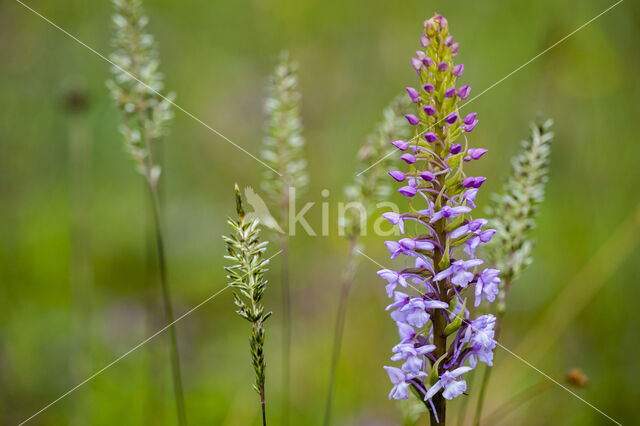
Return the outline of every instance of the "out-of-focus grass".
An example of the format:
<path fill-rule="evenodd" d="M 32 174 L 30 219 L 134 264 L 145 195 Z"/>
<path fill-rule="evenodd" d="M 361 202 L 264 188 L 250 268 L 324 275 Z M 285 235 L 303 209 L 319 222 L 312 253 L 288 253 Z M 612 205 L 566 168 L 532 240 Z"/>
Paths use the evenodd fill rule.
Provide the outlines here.
<path fill-rule="evenodd" d="M 90 110 L 84 115 L 91 137 L 90 219 L 94 281 L 89 303 L 87 377 L 156 330 L 144 315 L 148 290 L 145 229 L 146 195 L 117 134 L 118 117 L 104 86 L 109 66 L 13 1 L 0 3 L 0 135 L 0 424 L 17 424 L 77 383 L 71 362 L 79 309 L 70 292 L 70 202 L 67 115 L 61 105 L 61 90 L 76 81 L 84 81 L 90 95 Z M 331 190 L 330 203 L 340 201 L 341 188 L 352 176 L 354 155 L 385 104 L 415 79 L 408 59 L 416 47 L 422 21 L 436 10 L 447 15 L 462 50 L 458 59 L 466 64 L 464 79 L 478 93 L 610 5 L 606 2 L 436 2 L 334 1 L 242 0 L 231 3 L 146 0 L 168 87 L 178 93 L 177 102 L 250 151 L 257 153 L 262 133 L 264 84 L 280 48 L 287 47 L 300 63 L 303 110 L 313 186 L 306 200 L 317 201 L 308 219 L 319 230 L 321 189 Z M 556 119 L 549 193 L 539 219 L 534 264 L 513 288 L 502 344 L 515 349 L 559 294 L 636 208 L 640 147 L 636 142 L 639 57 L 637 51 L 639 7 L 628 0 L 467 107 L 479 112 L 480 124 L 472 136 L 472 144 L 490 148 L 486 160 L 472 167 L 489 177 L 480 205 L 498 185 L 537 111 Z M 222 235 L 226 216 L 233 212 L 232 183 L 258 187 L 262 166 L 178 111 L 164 150 L 166 223 L 170 281 L 179 314 L 224 287 Z M 574 317 L 535 365 L 555 378 L 571 367 L 581 367 L 592 380 L 581 396 L 626 425 L 634 421 L 639 379 L 636 301 L 638 246 L 629 252 L 585 308 Z M 188 413 L 192 424 L 250 424 L 258 421 L 257 398 L 252 391 L 246 324 L 234 317 L 230 292 L 225 292 L 179 323 Z M 330 237 L 295 237 L 292 250 L 294 310 L 292 412 L 293 424 L 320 424 L 326 389 L 331 337 L 346 244 L 334 231 Z M 388 380 L 382 367 L 397 336 L 383 309 L 387 302 L 374 265 L 363 259 L 352 291 L 334 401 L 336 424 L 398 424 L 397 406 L 387 400 Z M 165 336 L 160 336 L 39 416 L 32 424 L 174 424 Z M 109 2 L 48 0 L 27 3 L 101 52 L 110 52 Z M 553 388 L 516 412 L 505 423 L 534 424 L 606 424 L 604 418 L 560 389 Z M 275 311 L 267 336 L 269 417 L 274 425 L 279 422 L 279 292 L 276 257 L 265 303 Z M 489 400 L 495 405 L 540 379 L 537 373 L 498 350 Z M 368 237 L 365 252 L 383 264 L 387 258 L 379 238 Z M 609 255 L 611 261 L 623 255 L 615 249 Z"/>

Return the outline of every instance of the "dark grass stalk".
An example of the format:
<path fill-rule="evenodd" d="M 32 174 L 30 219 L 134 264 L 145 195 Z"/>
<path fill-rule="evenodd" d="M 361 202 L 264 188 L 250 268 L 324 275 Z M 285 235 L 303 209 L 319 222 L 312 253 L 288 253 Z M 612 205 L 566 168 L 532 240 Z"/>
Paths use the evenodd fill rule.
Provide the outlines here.
<path fill-rule="evenodd" d="M 151 334 L 156 330 L 161 327 L 162 322 L 158 308 L 158 302 L 157 298 L 158 290 L 157 285 L 158 279 L 155 259 L 156 255 L 156 247 L 151 214 L 147 214 L 145 226 L 146 237 L 145 242 L 146 260 L 145 264 L 146 286 L 144 289 L 143 302 L 146 315 L 146 325 L 147 333 Z M 158 374 L 164 364 L 156 346 L 152 344 L 146 346 L 147 366 L 147 388 L 145 394 L 144 425 L 149 426 L 155 426 L 156 422 L 155 418 L 161 403 L 165 381 L 163 375 Z"/>
<path fill-rule="evenodd" d="M 143 296 L 146 315 L 146 326 L 149 335 L 162 326 L 164 314 L 159 308 L 160 304 L 158 287 L 159 277 L 156 250 L 154 215 L 149 211 L 145 215 L 145 259 L 146 285 Z M 144 417 L 144 423 L 148 426 L 155 426 L 157 413 L 161 406 L 166 382 L 165 377 L 158 373 L 164 366 L 164 356 L 156 345 L 150 344 L 146 346 L 148 360 L 147 373 L 148 387 L 146 394 Z M 144 191 L 148 190 L 148 183 L 144 181 Z"/>
<path fill-rule="evenodd" d="M 329 380 L 329 384 L 323 425 L 327 426 L 330 424 L 333 392 L 337 368 L 338 366 L 345 323 L 348 295 L 355 275 L 357 262 L 355 258 L 358 241 L 358 237 L 357 233 L 353 233 L 350 239 L 350 246 L 341 286 L 341 290 L 334 332 L 333 348 L 330 369 Z"/>
<path fill-rule="evenodd" d="M 90 215 L 91 195 L 91 142 L 86 114 L 87 104 L 87 94 L 83 89 L 77 88 L 66 91 L 64 101 L 68 115 L 69 185 L 71 206 L 70 211 L 70 272 L 69 281 L 73 310 L 72 316 L 75 321 L 74 334 L 75 338 L 72 344 L 72 353 L 69 358 L 70 374 L 73 382 L 78 382 L 87 375 L 91 368 L 91 361 L 92 319 L 91 315 L 93 279 L 93 270 Z M 91 395 L 87 394 L 74 402 L 70 424 L 85 424 L 90 423 Z"/>
<path fill-rule="evenodd" d="M 155 239 L 159 278 L 161 287 L 163 308 L 167 324 L 173 324 L 169 327 L 170 341 L 170 354 L 174 392 L 179 426 L 187 426 L 186 414 L 178 348 L 174 323 L 174 315 L 167 280 L 165 250 L 159 206 L 158 188 L 150 183 L 148 186 L 152 208 Z"/>

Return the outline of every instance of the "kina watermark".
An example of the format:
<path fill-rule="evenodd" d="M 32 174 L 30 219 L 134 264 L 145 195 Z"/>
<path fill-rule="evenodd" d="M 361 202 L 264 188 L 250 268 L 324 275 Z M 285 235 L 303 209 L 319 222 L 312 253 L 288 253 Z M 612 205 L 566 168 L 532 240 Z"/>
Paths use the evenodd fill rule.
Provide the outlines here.
<path fill-rule="evenodd" d="M 288 202 L 286 218 L 278 218 L 272 213 L 264 199 L 252 188 L 252 187 L 248 186 L 244 188 L 244 193 L 247 203 L 253 210 L 246 213 L 249 218 L 258 219 L 262 225 L 282 234 L 296 236 L 301 232 L 310 236 L 328 236 L 335 232 L 341 237 L 354 232 L 361 236 L 367 236 L 369 232 L 382 237 L 400 235 L 400 231 L 389 223 L 381 214 L 388 212 L 399 213 L 400 209 L 396 203 L 389 201 L 381 201 L 368 207 L 361 201 L 340 201 L 332 203 L 329 199 L 330 193 L 329 189 L 324 189 L 320 192 L 321 200 L 301 202 L 296 198 L 296 187 L 288 187 Z M 316 211 L 320 209 L 320 220 L 318 225 Z"/>

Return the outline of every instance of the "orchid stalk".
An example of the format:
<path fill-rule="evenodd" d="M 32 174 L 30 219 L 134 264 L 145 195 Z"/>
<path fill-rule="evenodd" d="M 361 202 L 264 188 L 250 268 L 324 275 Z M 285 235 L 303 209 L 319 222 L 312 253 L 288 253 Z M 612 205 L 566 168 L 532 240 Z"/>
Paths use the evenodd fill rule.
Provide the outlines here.
<path fill-rule="evenodd" d="M 470 95 L 469 85 L 456 86 L 464 71 L 464 65 L 453 63 L 460 47 L 450 34 L 447 19 L 437 14 L 426 22 L 420 41 L 422 47 L 411 61 L 420 81 L 419 89 L 408 87 L 407 92 L 415 107 L 415 113 L 404 116 L 415 133 L 411 141 L 397 140 L 391 143 L 400 151 L 400 158 L 409 166 L 404 170 L 390 170 L 389 175 L 403 186 L 397 190 L 409 199 L 409 211 L 404 213 L 389 212 L 383 215 L 393 225 L 397 226 L 404 238 L 385 242 L 392 259 L 401 256 L 410 263 L 409 267 L 397 270 L 383 269 L 377 274 L 388 282 L 386 290 L 393 303 L 387 307 L 398 328 L 400 342 L 393 347 L 391 360 L 402 362 L 401 367 L 385 366 L 393 386 L 388 398 L 407 399 L 410 390 L 423 401 L 429 412 L 432 425 L 446 423 L 446 401 L 459 397 L 468 389 L 463 376 L 482 362 L 491 366 L 493 357 L 495 317 L 490 314 L 472 318 L 468 308 L 468 289 L 473 288 L 475 307 L 485 300 L 493 302 L 498 292 L 499 271 L 491 268 L 478 269 L 485 261 L 476 256 L 476 247 L 491 240 L 496 230 L 483 228 L 489 221 L 471 216 L 479 189 L 487 178 L 480 176 L 468 176 L 463 168 L 467 163 L 480 159 L 488 150 L 468 147 L 467 136 L 478 123 L 476 112 L 461 118 L 457 103 Z"/>
<path fill-rule="evenodd" d="M 289 221 L 289 204 L 291 200 L 302 193 L 308 185 L 307 164 L 304 154 L 305 139 L 302 135 L 302 121 L 300 115 L 301 96 L 298 87 L 297 64 L 290 59 L 288 52 L 282 52 L 268 87 L 268 96 L 265 102 L 265 111 L 268 117 L 267 132 L 263 142 L 263 158 L 272 170 L 266 171 L 263 187 L 276 213 L 276 222 L 285 223 Z M 281 270 L 283 317 L 283 361 L 283 424 L 288 425 L 288 408 L 290 377 L 291 327 L 291 309 L 288 259 L 289 249 L 289 234 L 281 230 L 276 224 L 276 229 L 280 230 L 279 241 L 281 253 Z M 278 174 L 272 172 L 276 169 Z"/>
<path fill-rule="evenodd" d="M 349 249 L 341 283 L 339 300 L 334 332 L 334 338 L 324 419 L 323 425 L 330 425 L 332 398 L 336 372 L 340 356 L 341 346 L 346 314 L 348 296 L 357 268 L 357 251 L 360 247 L 359 239 L 362 229 L 366 224 L 366 218 L 376 209 L 378 201 L 386 199 L 392 190 L 387 178 L 386 171 L 391 164 L 398 161 L 395 156 L 385 156 L 385 152 L 388 148 L 388 141 L 392 138 L 405 137 L 409 136 L 403 116 L 408 108 L 410 103 L 405 96 L 398 96 L 382 111 L 382 119 L 376 126 L 374 131 L 366 137 L 365 141 L 358 153 L 359 170 L 365 170 L 356 175 L 353 183 L 345 188 L 345 194 L 348 204 L 355 207 L 345 211 L 344 223 L 341 224 L 349 241 Z"/>
<path fill-rule="evenodd" d="M 245 213 L 239 188 L 236 184 L 235 191 L 237 219 L 227 219 L 234 232 L 232 235 L 223 237 L 227 247 L 228 254 L 225 258 L 232 260 L 234 264 L 224 268 L 228 273 L 229 284 L 234 290 L 234 300 L 237 307 L 237 313 L 252 324 L 252 332 L 250 338 L 250 343 L 252 362 L 255 373 L 255 381 L 254 388 L 260 397 L 263 426 L 266 426 L 265 389 L 265 374 L 266 366 L 264 354 L 264 346 L 265 336 L 264 323 L 271 316 L 271 312 L 265 312 L 262 300 L 267 283 L 264 276 L 269 260 L 262 257 L 266 250 L 267 242 L 259 242 L 259 219 L 249 219 Z"/>
<path fill-rule="evenodd" d="M 156 151 L 161 138 L 166 132 L 167 125 L 173 116 L 170 106 L 171 95 L 167 98 L 163 98 L 157 94 L 163 87 L 163 75 L 158 71 L 159 65 L 154 39 L 147 31 L 148 19 L 144 13 L 141 0 L 114 0 L 115 12 L 113 19 L 115 27 L 114 43 L 116 50 L 111 56 L 111 60 L 115 65 L 112 69 L 113 79 L 106 82 L 122 114 L 122 121 L 120 129 L 126 149 L 130 152 L 136 164 L 137 171 L 144 177 L 150 197 L 154 228 L 156 252 L 165 319 L 169 325 L 173 386 L 179 426 L 186 425 L 186 412 L 184 403 L 178 346 L 174 325 L 174 314 L 167 279 L 164 240 L 163 236 L 158 187 L 161 168 L 157 161 Z"/>
<path fill-rule="evenodd" d="M 523 270 L 533 262 L 531 253 L 535 243 L 530 234 L 535 227 L 535 221 L 540 205 L 544 201 L 545 185 L 548 179 L 548 168 L 550 160 L 551 144 L 554 135 L 550 128 L 554 122 L 550 119 L 544 122 L 530 124 L 531 136 L 522 142 L 522 151 L 512 159 L 512 171 L 501 192 L 491 195 L 492 204 L 486 208 L 487 215 L 492 218 L 490 223 L 497 231 L 493 241 L 487 246 L 489 257 L 493 264 L 502 271 L 496 313 L 497 319 L 495 333 L 495 339 L 499 336 L 502 321 L 506 310 L 508 293 L 511 285 Z M 478 398 L 475 419 L 475 424 L 480 425 L 486 391 L 491 375 L 491 370 L 487 370 L 484 375 Z"/>

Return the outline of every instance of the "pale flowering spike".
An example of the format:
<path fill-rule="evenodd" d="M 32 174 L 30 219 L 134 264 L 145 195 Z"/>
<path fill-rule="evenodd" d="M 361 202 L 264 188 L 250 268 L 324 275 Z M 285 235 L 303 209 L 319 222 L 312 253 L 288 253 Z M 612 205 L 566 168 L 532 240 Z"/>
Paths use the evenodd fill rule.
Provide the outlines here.
<path fill-rule="evenodd" d="M 260 242 L 259 221 L 246 215 L 243 206 L 243 202 L 240 190 L 236 184 L 235 193 L 237 219 L 229 218 L 227 222 L 232 228 L 232 234 L 222 237 L 226 244 L 227 254 L 226 258 L 233 261 L 232 265 L 225 267 L 230 286 L 234 291 L 233 295 L 237 314 L 251 323 L 250 346 L 252 364 L 255 375 L 254 389 L 259 393 L 262 410 L 263 420 L 265 415 L 265 388 L 266 366 L 264 354 L 265 336 L 264 323 L 271 316 L 271 312 L 266 311 L 262 303 L 263 295 L 268 283 L 265 277 L 269 260 L 264 258 L 267 242 Z"/>
<path fill-rule="evenodd" d="M 171 106 L 174 95 L 170 94 L 164 97 L 159 93 L 164 90 L 163 77 L 159 70 L 159 61 L 154 39 L 147 29 L 148 19 L 144 12 L 141 0 L 113 0 L 115 12 L 113 16 L 114 33 L 113 44 L 116 50 L 110 56 L 112 78 L 107 81 L 107 85 L 122 115 L 120 129 L 126 149 L 131 155 L 136 165 L 136 169 L 145 178 L 149 191 L 156 246 L 158 274 L 151 280 L 157 279 L 162 290 L 162 300 L 164 308 L 164 319 L 170 325 L 174 323 L 173 306 L 164 259 L 166 255 L 163 243 L 161 210 L 159 200 L 159 181 L 162 171 L 156 155 L 157 145 L 166 133 L 168 125 L 173 116 Z M 169 341 L 171 354 L 170 358 L 178 426 L 185 426 L 187 422 L 181 373 L 180 356 L 176 330 L 171 326 L 169 333 L 171 337 Z"/>
<path fill-rule="evenodd" d="M 297 64 L 291 60 L 288 52 L 282 52 L 269 82 L 268 93 L 264 106 L 267 117 L 266 134 L 263 140 L 263 149 L 262 156 L 264 160 L 273 170 L 278 170 L 279 175 L 270 170 L 266 171 L 262 185 L 272 205 L 276 208 L 272 209 L 281 221 L 286 219 L 278 206 L 281 200 L 288 200 L 291 188 L 295 188 L 295 195 L 299 196 L 305 191 L 308 185 L 307 163 L 304 152 L 305 140 L 302 134 L 303 127 L 300 112 L 301 97 L 298 86 Z"/>
<path fill-rule="evenodd" d="M 367 213 L 373 212 L 376 208 L 377 203 L 387 198 L 392 193 L 390 177 L 399 182 L 406 181 L 406 175 L 401 171 L 397 170 L 401 164 L 399 156 L 387 154 L 390 148 L 401 154 L 405 152 L 410 153 L 408 140 L 410 135 L 406 120 L 404 117 L 413 101 L 413 92 L 407 88 L 407 94 L 400 95 L 395 99 L 383 110 L 381 119 L 372 132 L 366 138 L 358 154 L 359 170 L 363 172 L 356 175 L 354 182 L 345 188 L 345 194 L 348 201 L 362 204 Z M 352 236 L 358 233 L 365 219 L 359 209 L 346 209 L 344 223 L 347 235 Z"/>
<path fill-rule="evenodd" d="M 496 320 L 491 314 L 473 319 L 466 306 L 495 300 L 500 279 L 499 270 L 491 268 L 479 269 L 485 262 L 476 255 L 476 249 L 492 239 L 496 230 L 484 228 L 488 220 L 471 218 L 476 194 L 487 178 L 480 176 L 466 176 L 464 168 L 470 160 L 478 160 L 486 153 L 486 149 L 469 147 L 467 140 L 459 141 L 464 132 L 470 132 L 478 122 L 476 112 L 463 117 L 458 113 L 459 102 L 470 95 L 469 85 L 457 86 L 457 81 L 463 74 L 464 66 L 453 61 L 460 45 L 454 42 L 445 18 L 439 14 L 425 22 L 423 41 L 422 63 L 438 64 L 432 67 L 422 66 L 418 68 L 420 93 L 408 92 L 415 111 L 404 116 L 416 135 L 412 140 L 392 143 L 405 151 L 393 153 L 407 165 L 389 170 L 390 180 L 400 182 L 398 193 L 411 199 L 409 208 L 403 213 L 389 212 L 382 215 L 404 235 L 401 239 L 384 242 L 392 258 L 406 257 L 416 267 L 394 270 L 386 269 L 378 272 L 386 283 L 385 292 L 395 300 L 387 309 L 398 328 L 401 340 L 393 349 L 391 360 L 402 363 L 395 367 L 385 367 L 394 385 L 389 398 L 408 398 L 407 386 L 423 398 L 432 418 L 432 425 L 444 416 L 445 401 L 458 397 L 467 390 L 467 382 L 462 378 L 480 362 L 490 365 L 495 344 L 493 326 Z M 407 221 L 415 222 L 410 226 L 404 226 Z"/>
<path fill-rule="evenodd" d="M 138 171 L 155 187 L 160 174 L 160 167 L 155 160 L 155 148 L 160 138 L 166 133 L 168 124 L 173 116 L 170 101 L 175 97 L 171 93 L 164 99 L 158 94 L 164 87 L 162 74 L 158 71 L 159 63 L 155 40 L 147 29 L 148 19 L 144 13 L 141 0 L 113 0 L 115 11 L 113 18 L 115 30 L 113 42 L 115 50 L 109 59 L 116 65 L 110 69 L 114 77 L 106 82 L 112 96 L 124 116 L 120 127 L 125 145 L 136 163 Z"/>
<path fill-rule="evenodd" d="M 487 208 L 487 214 L 493 219 L 489 222 L 497 231 L 489 248 L 489 254 L 497 268 L 502 270 L 503 285 L 500 295 L 499 313 L 505 310 L 507 287 L 532 261 L 531 253 L 534 243 L 529 233 L 535 226 L 535 218 L 545 195 L 545 185 L 547 180 L 553 134 L 551 130 L 552 119 L 536 124 L 532 123 L 530 138 L 522 142 L 522 151 L 512 159 L 512 171 L 500 192 L 491 195 L 492 202 Z"/>

